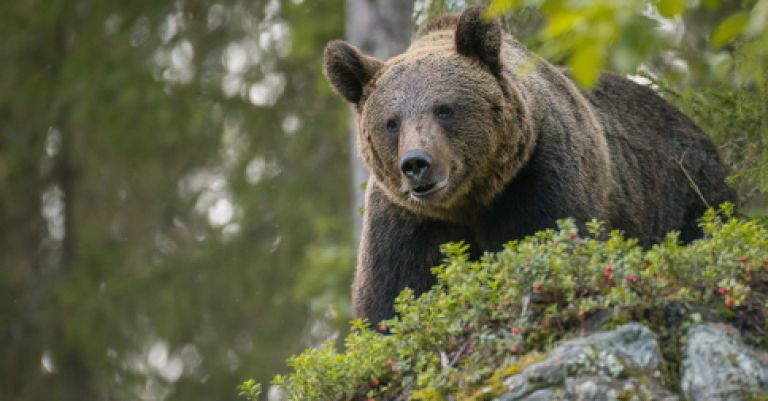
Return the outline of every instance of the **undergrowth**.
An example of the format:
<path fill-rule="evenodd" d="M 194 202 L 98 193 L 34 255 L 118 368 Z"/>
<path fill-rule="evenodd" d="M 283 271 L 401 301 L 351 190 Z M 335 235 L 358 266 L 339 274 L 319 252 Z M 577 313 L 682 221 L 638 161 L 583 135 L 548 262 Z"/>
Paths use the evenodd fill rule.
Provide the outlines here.
<path fill-rule="evenodd" d="M 686 327 L 699 321 L 726 321 L 741 329 L 754 346 L 765 346 L 768 281 L 768 224 L 733 217 L 732 205 L 726 204 L 717 212 L 710 210 L 700 221 L 706 237 L 687 245 L 681 244 L 676 233 L 669 234 L 663 243 L 645 250 L 616 230 L 606 234 L 598 221 L 587 224 L 589 235 L 583 238 L 572 220 L 559 221 L 559 229 L 542 231 L 533 236 L 506 244 L 502 251 L 471 261 L 466 244 L 456 243 L 443 245 L 444 263 L 433 269 L 439 283 L 430 291 L 417 297 L 407 289 L 396 300 L 397 317 L 374 327 L 359 319 L 352 323 L 354 331 L 345 338 L 342 352 L 333 341 L 288 359 L 293 372 L 273 379 L 289 400 L 443 400 L 451 393 L 456 400 L 487 400 L 504 390 L 499 383 L 537 361 L 557 342 L 567 337 L 631 321 L 642 321 L 658 333 L 666 362 L 667 381 L 673 388 L 677 381 L 680 335 Z M 244 391 L 255 399 L 259 393 Z"/>

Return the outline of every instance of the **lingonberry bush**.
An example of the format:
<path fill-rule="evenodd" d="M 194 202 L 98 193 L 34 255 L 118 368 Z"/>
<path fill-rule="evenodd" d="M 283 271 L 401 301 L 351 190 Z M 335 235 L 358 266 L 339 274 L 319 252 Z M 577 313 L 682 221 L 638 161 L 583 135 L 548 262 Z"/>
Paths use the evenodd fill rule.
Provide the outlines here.
<path fill-rule="evenodd" d="M 588 235 L 583 237 L 572 220 L 560 220 L 558 229 L 545 230 L 523 240 L 508 242 L 502 251 L 471 261 L 466 244 L 456 243 L 443 245 L 444 263 L 434 268 L 439 283 L 418 298 L 407 289 L 396 300 L 397 317 L 373 327 L 361 320 L 353 321 L 353 331 L 346 337 L 342 351 L 332 342 L 288 359 L 293 372 L 275 377 L 275 383 L 290 400 L 354 400 L 389 399 L 398 394 L 408 394 L 410 400 L 438 400 L 450 393 L 457 399 L 482 400 L 495 395 L 502 380 L 535 361 L 560 340 L 588 330 L 611 327 L 629 321 L 640 321 L 660 333 L 669 382 L 676 380 L 680 336 L 689 325 L 702 321 L 725 321 L 742 328 L 747 342 L 764 347 L 768 288 L 768 223 L 735 217 L 730 203 L 709 211 L 700 221 L 706 237 L 689 244 L 681 244 L 676 233 L 670 233 L 662 243 L 645 250 L 618 231 L 606 232 L 600 222 L 587 223 Z"/>

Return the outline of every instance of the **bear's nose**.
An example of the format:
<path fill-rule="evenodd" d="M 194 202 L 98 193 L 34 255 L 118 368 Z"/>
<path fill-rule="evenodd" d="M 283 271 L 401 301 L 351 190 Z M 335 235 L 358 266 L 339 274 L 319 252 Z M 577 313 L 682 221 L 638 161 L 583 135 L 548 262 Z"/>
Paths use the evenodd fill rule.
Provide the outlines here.
<path fill-rule="evenodd" d="M 407 151 L 401 160 L 400 167 L 405 176 L 415 184 L 421 184 L 424 179 L 428 177 L 428 173 L 431 165 L 432 159 L 430 155 L 426 152 L 421 150 Z"/>

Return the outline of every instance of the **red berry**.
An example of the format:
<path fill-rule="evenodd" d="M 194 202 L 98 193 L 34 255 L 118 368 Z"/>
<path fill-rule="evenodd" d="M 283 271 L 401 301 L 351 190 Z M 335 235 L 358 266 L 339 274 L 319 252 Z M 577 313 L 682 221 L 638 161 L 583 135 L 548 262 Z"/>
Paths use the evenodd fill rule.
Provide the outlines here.
<path fill-rule="evenodd" d="M 475 348 L 471 346 L 466 349 L 466 354 L 469 355 L 473 354 L 475 352 Z"/>
<path fill-rule="evenodd" d="M 377 378 L 372 378 L 370 381 L 371 386 L 374 387 L 378 387 L 380 384 L 380 380 Z"/>
<path fill-rule="evenodd" d="M 612 276 L 613 272 L 613 268 L 609 266 L 610 267 L 606 267 L 603 271 L 603 276 L 607 278 L 609 278 Z"/>
<path fill-rule="evenodd" d="M 375 399 L 373 398 L 367 398 L 367 400 L 365 401 L 375 401 Z"/>
<path fill-rule="evenodd" d="M 534 284 L 533 289 L 535 293 L 540 293 L 542 288 L 542 284 L 538 283 L 536 284 Z"/>
<path fill-rule="evenodd" d="M 519 353 L 521 349 L 520 344 L 516 344 L 511 350 L 512 353 L 517 354 Z"/>
<path fill-rule="evenodd" d="M 743 256 L 738 259 L 738 261 L 741 263 L 745 263 L 749 262 L 749 257 L 747 256 Z"/>
<path fill-rule="evenodd" d="M 389 359 L 385 362 L 386 364 L 386 365 L 391 367 L 392 366 L 393 366 L 395 362 L 393 361 L 395 360 Z"/>
<path fill-rule="evenodd" d="M 569 236 L 570 236 L 571 239 L 575 239 L 579 237 L 579 236 L 578 232 L 571 232 Z"/>
<path fill-rule="evenodd" d="M 627 281 L 630 283 L 636 283 L 639 279 L 638 275 L 637 275 L 633 273 L 627 276 Z"/>
<path fill-rule="evenodd" d="M 521 329 L 518 327 L 513 327 L 512 329 L 512 333 L 514 336 L 518 336 L 521 335 Z"/>
<path fill-rule="evenodd" d="M 727 298 L 725 301 L 725 305 L 729 308 L 731 308 L 733 307 L 735 302 L 733 298 Z"/>
<path fill-rule="evenodd" d="M 722 296 L 727 294 L 729 291 L 729 289 L 724 287 L 719 287 L 717 291 L 718 291 L 718 294 Z"/>
<path fill-rule="evenodd" d="M 381 332 L 386 332 L 388 330 L 388 326 L 384 324 L 379 324 L 378 329 Z"/>

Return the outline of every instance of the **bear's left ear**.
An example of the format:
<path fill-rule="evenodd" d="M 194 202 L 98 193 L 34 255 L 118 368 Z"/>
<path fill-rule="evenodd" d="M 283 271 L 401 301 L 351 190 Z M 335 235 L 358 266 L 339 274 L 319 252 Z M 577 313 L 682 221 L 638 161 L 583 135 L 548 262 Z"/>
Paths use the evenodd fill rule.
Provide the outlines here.
<path fill-rule="evenodd" d="M 500 24 L 497 19 L 488 20 L 483 15 L 483 7 L 479 6 L 473 6 L 468 8 L 460 15 L 455 34 L 456 49 L 459 54 L 476 59 L 489 66 L 494 73 L 498 73 L 500 69 L 500 52 L 502 41 L 502 33 Z"/>
<path fill-rule="evenodd" d="M 349 102 L 356 104 L 361 101 L 363 94 L 363 88 L 384 64 L 379 60 L 365 55 L 353 46 L 343 41 L 337 40 L 331 42 L 326 46 L 324 54 L 324 72 L 327 78 L 335 90 Z"/>

